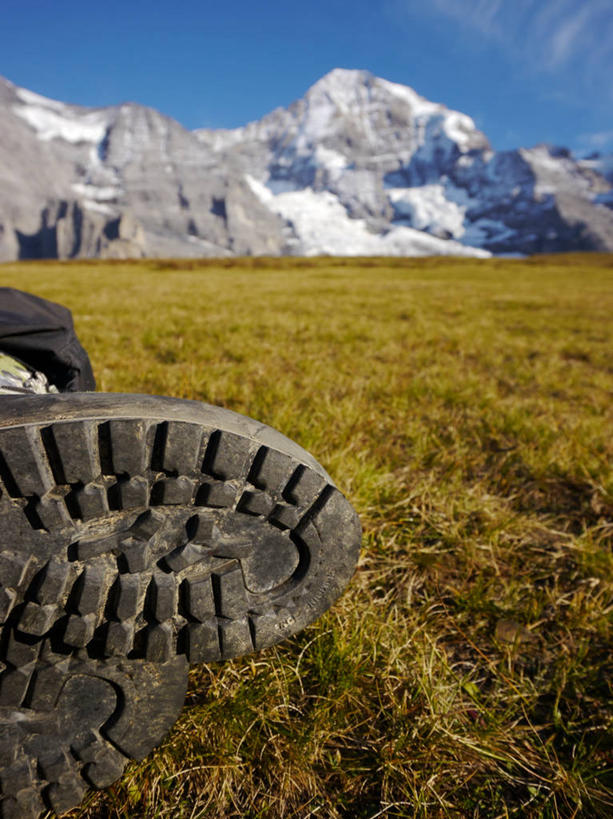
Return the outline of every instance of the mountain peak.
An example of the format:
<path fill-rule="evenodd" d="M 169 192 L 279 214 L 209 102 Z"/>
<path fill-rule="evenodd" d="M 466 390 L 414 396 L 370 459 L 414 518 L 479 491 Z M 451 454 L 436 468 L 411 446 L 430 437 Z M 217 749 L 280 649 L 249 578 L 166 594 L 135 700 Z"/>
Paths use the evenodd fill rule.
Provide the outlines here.
<path fill-rule="evenodd" d="M 49 99 L 0 79 L 0 176 L 0 260 L 41 255 L 139 254 L 172 256 L 252 254 L 457 254 L 470 255 L 547 250 L 613 248 L 613 175 L 610 158 L 577 161 L 564 149 L 548 147 L 496 153 L 468 115 L 422 97 L 415 90 L 359 69 L 335 68 L 316 82 L 301 99 L 237 130 L 189 132 L 154 109 L 130 103 L 103 108 L 89 108 Z"/>
<path fill-rule="evenodd" d="M 337 67 L 325 74 L 310 87 L 309 92 L 318 89 L 329 91 L 342 88 L 345 89 L 353 88 L 370 84 L 376 78 L 371 72 L 363 69 L 349 69 Z"/>

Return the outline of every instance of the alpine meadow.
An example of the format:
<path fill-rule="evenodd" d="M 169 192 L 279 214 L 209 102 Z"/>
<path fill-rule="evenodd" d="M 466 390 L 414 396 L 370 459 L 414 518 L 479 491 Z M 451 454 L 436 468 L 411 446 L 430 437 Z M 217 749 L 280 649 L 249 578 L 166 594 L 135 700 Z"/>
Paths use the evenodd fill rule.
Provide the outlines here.
<path fill-rule="evenodd" d="M 272 425 L 313 453 L 355 507 L 365 530 L 360 565 L 347 591 L 322 619 L 288 642 L 243 659 L 197 666 L 191 673 L 187 702 L 180 719 L 162 745 L 105 791 L 92 791 L 71 817 L 267 818 L 484 817 L 609 817 L 613 815 L 613 490 L 612 457 L 613 355 L 613 256 L 593 253 L 507 258 L 264 258 L 46 262 L 12 262 L 0 265 L 0 284 L 24 289 L 69 307 L 102 391 L 161 394 L 218 404 Z"/>

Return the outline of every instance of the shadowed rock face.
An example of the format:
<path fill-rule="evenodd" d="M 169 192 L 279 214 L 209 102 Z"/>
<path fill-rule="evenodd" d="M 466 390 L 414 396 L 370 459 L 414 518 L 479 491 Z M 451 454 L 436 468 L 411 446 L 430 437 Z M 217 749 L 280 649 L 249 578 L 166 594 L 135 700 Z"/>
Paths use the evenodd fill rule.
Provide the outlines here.
<path fill-rule="evenodd" d="M 137 258 L 145 255 L 145 241 L 143 228 L 128 208 L 116 217 L 106 215 L 85 209 L 78 201 L 53 200 L 41 211 L 41 223 L 39 229 L 29 235 L 18 230 L 14 233 L 16 240 L 18 257 L 22 259 L 49 258 L 57 258 L 66 259 L 84 257 L 119 258 Z"/>
<path fill-rule="evenodd" d="M 566 150 L 544 146 L 496 153 L 468 116 L 421 98 L 412 89 L 377 78 L 367 72 L 338 69 L 325 76 L 287 109 L 279 108 L 258 121 L 232 131 L 190 131 L 154 110 L 133 103 L 94 110 L 49 100 L 0 79 L 0 260 L 47 257 L 215 256 L 257 254 L 423 254 L 452 253 L 468 255 L 590 249 L 613 250 L 613 162 L 608 158 L 576 161 Z"/>
<path fill-rule="evenodd" d="M 88 109 L 47 100 L 0 79 L 0 171 L 3 183 L 0 189 L 0 259 L 51 257 L 67 258 L 97 256 L 194 256 L 281 252 L 281 225 L 279 219 L 264 207 L 239 175 L 235 177 L 215 167 L 216 159 L 197 137 L 157 111 L 132 104 L 102 109 Z"/>

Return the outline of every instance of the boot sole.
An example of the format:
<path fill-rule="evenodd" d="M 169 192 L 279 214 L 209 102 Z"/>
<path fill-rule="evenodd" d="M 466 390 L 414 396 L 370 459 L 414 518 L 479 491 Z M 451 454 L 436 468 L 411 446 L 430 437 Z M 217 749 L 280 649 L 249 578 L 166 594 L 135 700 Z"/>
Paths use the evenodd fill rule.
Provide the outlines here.
<path fill-rule="evenodd" d="M 0 658 L 6 667 L 0 676 L 0 725 L 24 722 L 23 711 L 47 714 L 72 678 L 85 690 L 85 664 L 93 668 L 92 675 L 110 685 L 101 672 L 133 662 L 133 667 L 187 667 L 187 663 L 227 659 L 270 646 L 297 632 L 316 619 L 335 601 L 352 575 L 360 548 L 361 528 L 354 510 L 312 456 L 276 430 L 227 410 L 169 397 L 93 394 L 4 397 L 0 405 L 0 508 L 5 544 L 0 553 Z M 31 793 L 42 794 L 46 805 L 67 810 L 68 797 L 51 799 L 52 785 L 39 760 L 30 780 L 40 782 L 15 803 L 15 765 L 26 763 L 12 761 L 1 778 L 3 815 Z M 87 728 L 125 755 L 104 724 Z M 60 679 L 47 670 L 49 666 L 66 672 L 57 692 L 45 679 Z M 76 725 L 65 737 L 66 748 L 79 747 L 72 734 L 83 730 Z M 144 746 L 157 744 L 159 731 L 152 730 L 143 740 Z M 78 761 L 75 767 L 95 786 L 96 778 L 86 772 Z M 54 735 L 49 719 L 40 736 Z M 31 744 L 26 755 L 32 767 L 36 761 Z"/>

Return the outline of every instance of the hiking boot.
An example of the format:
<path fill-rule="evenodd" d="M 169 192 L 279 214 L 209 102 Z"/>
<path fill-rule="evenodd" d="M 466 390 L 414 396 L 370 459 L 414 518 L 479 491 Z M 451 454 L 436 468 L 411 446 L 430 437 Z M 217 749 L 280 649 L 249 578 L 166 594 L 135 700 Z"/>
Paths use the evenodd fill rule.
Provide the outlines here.
<path fill-rule="evenodd" d="M 277 643 L 317 619 L 337 598 L 353 574 L 362 534 L 355 512 L 320 465 L 305 450 L 270 427 L 222 408 L 172 398 L 98 393 L 4 396 L 0 401 L 0 507 L 3 541 L 0 551 L 0 815 L 33 818 L 48 808 L 60 813 L 78 805 L 87 786 L 104 787 L 119 777 L 128 758 L 142 758 L 157 744 L 175 721 L 184 699 L 189 664 L 236 657 Z"/>

